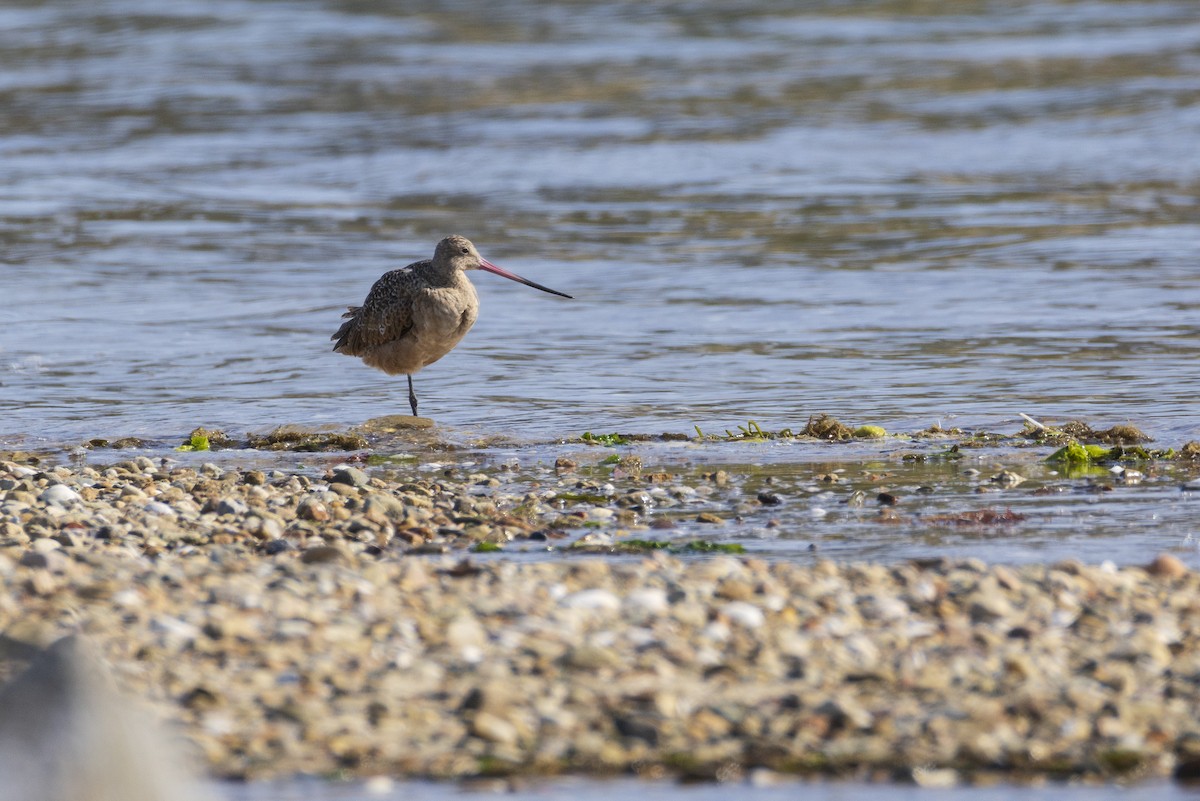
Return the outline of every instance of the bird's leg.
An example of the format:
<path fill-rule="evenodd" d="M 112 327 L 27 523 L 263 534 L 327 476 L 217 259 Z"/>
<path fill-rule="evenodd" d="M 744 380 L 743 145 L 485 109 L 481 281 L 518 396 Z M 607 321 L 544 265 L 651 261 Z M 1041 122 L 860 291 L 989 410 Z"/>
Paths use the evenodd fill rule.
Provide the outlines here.
<path fill-rule="evenodd" d="M 411 374 L 408 374 L 409 400 L 413 416 L 417 417 L 417 400 L 414 389 Z"/>

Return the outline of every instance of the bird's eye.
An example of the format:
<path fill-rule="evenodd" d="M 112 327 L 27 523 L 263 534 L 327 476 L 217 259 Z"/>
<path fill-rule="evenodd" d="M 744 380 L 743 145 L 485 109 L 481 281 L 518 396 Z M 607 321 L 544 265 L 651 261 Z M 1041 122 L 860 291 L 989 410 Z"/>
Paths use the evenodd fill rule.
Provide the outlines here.
<path fill-rule="evenodd" d="M 464 254 L 468 254 L 470 249 L 466 247 L 462 247 L 460 251 Z"/>

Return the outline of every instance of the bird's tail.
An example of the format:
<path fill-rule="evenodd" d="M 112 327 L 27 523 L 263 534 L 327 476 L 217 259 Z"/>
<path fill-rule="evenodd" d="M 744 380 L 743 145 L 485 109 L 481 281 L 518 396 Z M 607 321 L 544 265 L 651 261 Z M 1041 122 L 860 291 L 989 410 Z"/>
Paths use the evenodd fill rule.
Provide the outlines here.
<path fill-rule="evenodd" d="M 352 355 L 356 355 L 347 350 L 343 350 L 347 345 L 350 337 L 354 329 L 358 323 L 359 317 L 362 307 L 351 306 L 346 313 L 342 314 L 342 318 L 346 320 L 330 338 L 335 342 L 333 349 L 336 352 L 342 352 Z"/>

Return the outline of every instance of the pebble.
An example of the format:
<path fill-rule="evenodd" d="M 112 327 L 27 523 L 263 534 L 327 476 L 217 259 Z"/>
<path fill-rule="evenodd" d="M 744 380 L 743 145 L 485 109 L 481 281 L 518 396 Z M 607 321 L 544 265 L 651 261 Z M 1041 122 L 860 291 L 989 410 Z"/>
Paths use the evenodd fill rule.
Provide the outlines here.
<path fill-rule="evenodd" d="M 6 643 L 85 632 L 130 692 L 154 702 L 160 714 L 188 739 L 214 776 L 254 779 L 301 774 L 447 777 L 503 772 L 684 771 L 687 775 L 767 777 L 837 764 L 839 771 L 906 777 L 926 786 L 946 786 L 1013 764 L 1022 774 L 1114 778 L 1200 775 L 1200 574 L 1164 553 L 1142 568 L 1064 562 L 1054 565 L 990 566 L 978 560 L 938 559 L 920 563 L 844 564 L 658 553 L 615 558 L 570 554 L 551 562 L 466 553 L 467 531 L 502 543 L 537 531 L 549 539 L 565 517 L 576 528 L 596 509 L 691 504 L 723 510 L 745 493 L 735 479 L 720 491 L 716 475 L 689 493 L 683 483 L 636 491 L 544 473 L 557 492 L 472 497 L 472 484 L 419 471 L 402 478 L 346 474 L 328 487 L 302 473 L 134 462 L 37 472 L 0 462 L 5 544 L 0 546 L 0 614 Z M 563 491 L 608 499 L 560 508 L 553 499 Z M 695 505 L 670 524 L 694 530 Z M 588 532 L 598 544 L 619 542 L 628 535 Z M 0 656 L 0 674 L 11 675 L 12 656 Z"/>
<path fill-rule="evenodd" d="M 213 509 L 217 515 L 230 515 L 239 516 L 244 515 L 248 512 L 249 508 L 246 502 L 238 498 L 223 498 L 214 505 Z"/>
<path fill-rule="evenodd" d="M 371 481 L 366 474 L 357 468 L 338 468 L 334 471 L 334 475 L 330 479 L 330 483 L 341 484 L 349 484 L 350 487 L 366 487 Z"/>
<path fill-rule="evenodd" d="M 747 628 L 757 629 L 763 626 L 765 622 L 765 615 L 759 607 L 744 601 L 731 601 L 720 608 L 720 613 L 731 621 Z"/>
<path fill-rule="evenodd" d="M 64 484 L 53 484 L 45 489 L 38 497 L 38 500 L 44 503 L 62 507 L 72 505 L 81 501 L 81 497 L 79 493 Z"/>
<path fill-rule="evenodd" d="M 613 593 L 603 589 L 590 589 L 579 591 L 565 596 L 559 601 L 560 605 L 566 608 L 590 610 L 609 610 L 614 611 L 621 608 L 621 600 Z"/>

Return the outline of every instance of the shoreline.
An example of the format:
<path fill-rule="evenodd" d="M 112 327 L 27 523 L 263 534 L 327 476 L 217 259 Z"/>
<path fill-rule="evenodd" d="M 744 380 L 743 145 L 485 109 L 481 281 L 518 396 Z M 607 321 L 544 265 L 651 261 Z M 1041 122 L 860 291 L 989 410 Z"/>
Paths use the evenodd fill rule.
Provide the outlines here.
<path fill-rule="evenodd" d="M 1009 567 L 972 560 L 928 560 L 893 564 L 773 561 L 733 555 L 683 556 L 654 552 L 615 560 L 602 556 L 520 562 L 495 554 L 419 554 L 421 543 L 463 546 L 498 536 L 530 536 L 554 530 L 527 495 L 471 495 L 489 476 L 386 478 L 341 466 L 320 480 L 296 471 L 174 466 L 141 457 L 101 468 L 0 464 L 0 629 L 10 641 L 43 646 L 63 635 L 82 634 L 105 659 L 124 693 L 145 699 L 196 747 L 210 775 L 254 779 L 300 774 L 450 778 L 487 775 L 632 774 L 715 779 L 758 768 L 799 775 L 849 775 L 911 780 L 931 770 L 957 782 L 996 777 L 1185 778 L 1200 774 L 1200 634 L 1200 577 L 1172 557 L 1160 557 L 1147 568 L 1073 563 Z M 0 660 L 5 679 L 20 668 L 19 660 Z"/>

